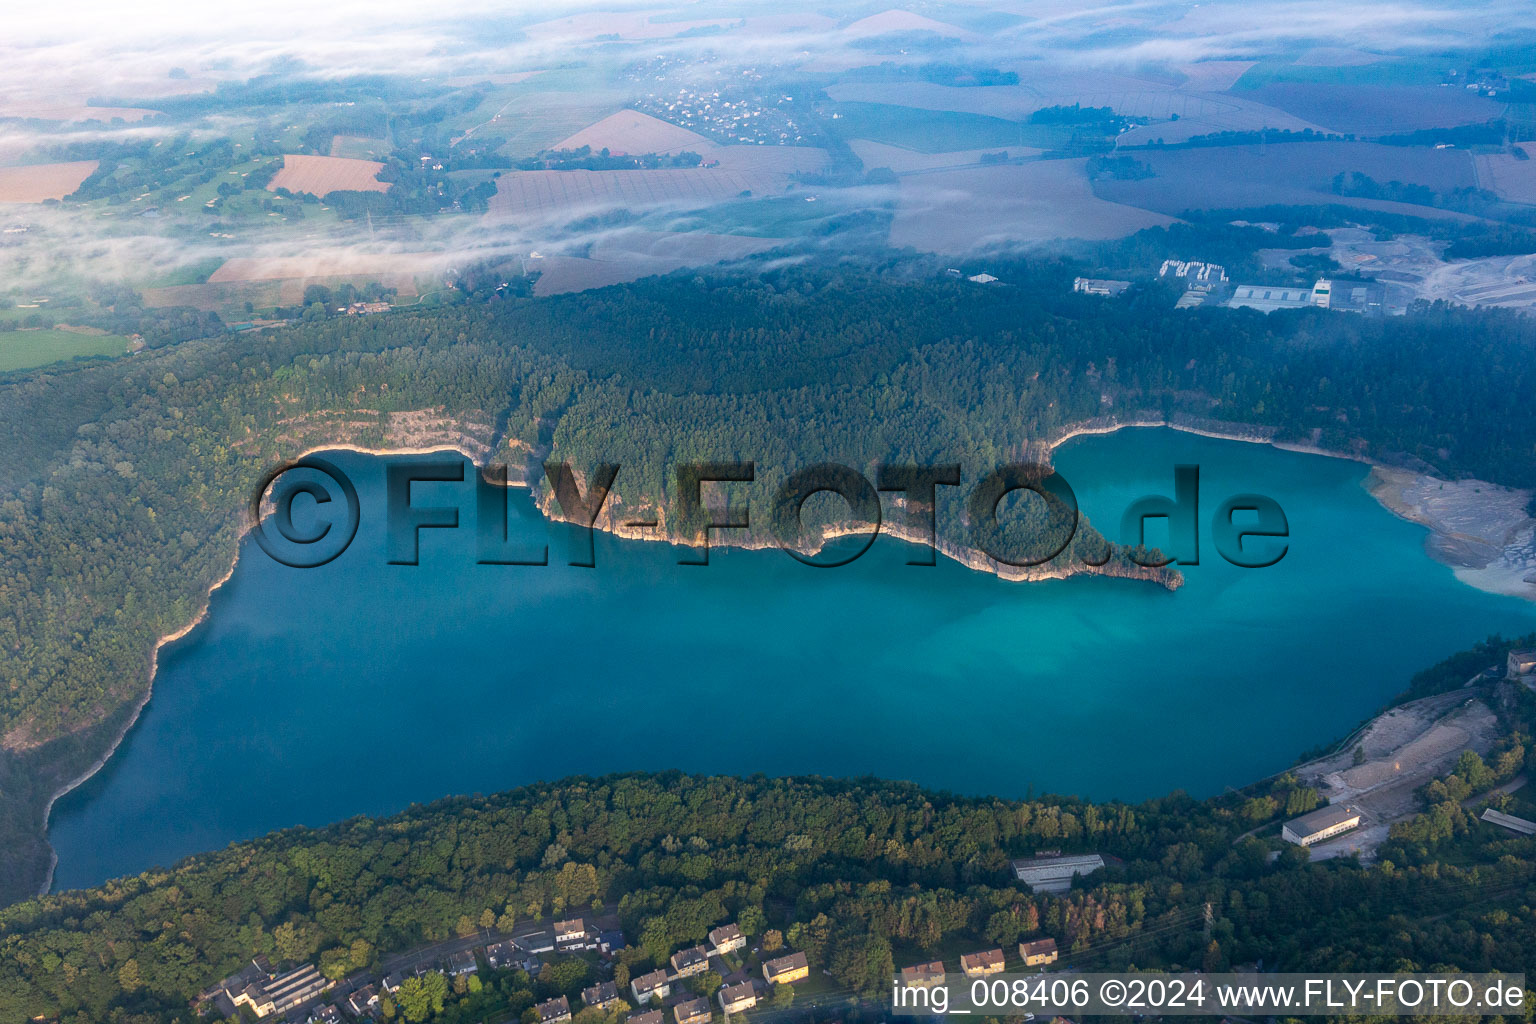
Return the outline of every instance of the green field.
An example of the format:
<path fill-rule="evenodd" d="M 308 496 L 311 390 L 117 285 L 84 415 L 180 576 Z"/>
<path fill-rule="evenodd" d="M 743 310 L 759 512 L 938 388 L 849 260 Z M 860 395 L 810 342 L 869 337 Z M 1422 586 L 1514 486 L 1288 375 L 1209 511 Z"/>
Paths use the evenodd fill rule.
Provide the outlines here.
<path fill-rule="evenodd" d="M 55 329 L 36 329 L 0 332 L 0 372 L 31 368 L 78 357 L 99 356 L 118 356 L 126 351 L 127 339 L 114 335 L 87 335 Z"/>
<path fill-rule="evenodd" d="M 826 113 L 839 115 L 823 124 L 844 139 L 861 138 L 925 153 L 935 153 L 1008 146 L 1029 146 L 1047 149 L 1060 145 L 1071 133 L 1060 126 L 1037 125 L 966 112 L 938 111 L 876 103 L 846 102 L 833 105 Z"/>
<path fill-rule="evenodd" d="M 1335 66 L 1321 65 L 1297 65 L 1290 59 L 1260 61 L 1241 76 L 1232 88 L 1233 92 L 1256 89 L 1271 83 L 1301 83 L 1323 85 L 1376 85 L 1381 86 L 1438 85 L 1447 63 L 1445 58 L 1394 58 L 1368 64 Z"/>

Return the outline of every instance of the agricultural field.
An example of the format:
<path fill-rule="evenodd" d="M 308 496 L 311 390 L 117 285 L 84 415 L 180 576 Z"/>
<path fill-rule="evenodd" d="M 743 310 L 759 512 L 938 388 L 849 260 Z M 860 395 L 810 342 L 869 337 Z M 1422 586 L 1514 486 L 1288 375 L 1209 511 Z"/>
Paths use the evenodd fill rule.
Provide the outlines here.
<path fill-rule="evenodd" d="M 0 373 L 41 366 L 78 357 L 117 356 L 126 353 L 127 339 L 115 335 L 82 333 L 57 329 L 24 329 L 0 332 Z"/>
<path fill-rule="evenodd" d="M 633 40 L 665 39 L 691 31 L 715 27 L 724 28 L 732 24 L 733 19 L 719 18 L 700 20 L 668 20 L 655 17 L 653 11 L 603 11 L 570 16 L 536 24 L 524 30 L 528 38 L 535 41 L 572 43 L 610 38 Z"/>
<path fill-rule="evenodd" d="M 1159 138 L 1171 143 L 1222 131 L 1245 131 L 1266 128 L 1294 131 L 1323 130 L 1317 125 L 1250 98 L 1184 88 L 1174 88 L 1127 79 L 1095 83 L 1067 78 L 1016 86 L 953 87 L 923 82 L 880 83 L 858 82 L 829 86 L 828 95 L 839 101 L 838 112 L 855 103 L 876 103 L 959 114 L 1026 120 L 1033 112 L 1051 106 L 1109 107 L 1122 116 L 1147 122 L 1120 135 L 1119 145 L 1144 144 Z M 1026 126 L 1028 130 L 1039 131 L 1041 126 Z"/>
<path fill-rule="evenodd" d="M 93 160 L 60 163 L 38 164 L 14 167 L 0 167 L 0 203 L 39 203 L 49 199 L 61 199 L 77 190 L 85 179 L 97 170 L 98 162 Z"/>
<path fill-rule="evenodd" d="M 139 122 L 146 118 L 158 115 L 159 111 L 145 108 L 127 107 L 95 106 L 84 104 L 62 104 L 55 102 L 0 102 L 0 118 L 15 118 L 55 122 L 76 123 L 100 122 L 109 123 L 119 120 L 129 123 Z"/>
<path fill-rule="evenodd" d="M 329 156 L 335 158 L 370 161 L 386 155 L 388 151 L 387 140 L 353 135 L 338 134 L 332 137 Z"/>
<path fill-rule="evenodd" d="M 1009 120 L 1023 119 L 1036 109 L 1050 104 L 1036 87 L 1023 85 L 952 86 L 922 81 L 849 81 L 828 86 L 825 91 L 830 98 L 840 104 L 876 104 L 984 116 Z"/>
<path fill-rule="evenodd" d="M 1311 47 L 1296 58 L 1295 65 L 1302 67 L 1353 67 L 1379 63 L 1387 59 L 1384 55 L 1369 52 L 1349 47 L 1331 46 Z"/>
<path fill-rule="evenodd" d="M 936 20 L 907 10 L 891 9 L 852 22 L 841 29 L 841 36 L 850 39 L 878 38 L 882 36 L 901 33 L 930 32 L 940 37 L 972 42 L 979 40 L 977 34 L 953 24 Z"/>
<path fill-rule="evenodd" d="M 639 155 L 648 153 L 669 154 L 684 151 L 703 153 L 716 147 L 708 139 L 690 130 L 638 111 L 625 109 L 591 124 L 554 144 L 550 149 L 573 150 L 586 146 L 597 152 L 605 148 L 615 153 Z"/>
<path fill-rule="evenodd" d="M 833 238 L 854 229 L 859 240 L 883 244 L 895 202 L 895 186 L 867 186 L 856 189 L 807 189 L 784 192 L 764 198 L 739 198 L 688 210 L 659 209 L 648 212 L 633 223 L 657 232 L 743 236 L 780 242 L 788 239 Z"/>
<path fill-rule="evenodd" d="M 474 109 L 449 121 L 447 126 L 454 131 L 449 148 L 457 148 L 470 139 L 486 145 L 512 160 L 557 147 L 566 138 L 615 112 L 627 101 L 625 94 L 609 90 L 595 83 L 572 82 L 570 88 L 549 88 L 558 77 L 569 78 L 565 72 L 551 72 L 534 79 L 531 84 L 495 89 Z"/>
<path fill-rule="evenodd" d="M 283 167 L 266 186 L 269 191 L 285 188 L 293 193 L 308 193 L 322 197 L 334 191 L 366 191 L 383 192 L 389 190 L 390 184 L 378 181 L 376 176 L 384 164 L 373 161 L 324 156 L 289 154 L 284 156 Z"/>
<path fill-rule="evenodd" d="M 1141 180 L 1096 180 L 1094 192 L 1105 199 L 1177 216 L 1183 210 L 1237 208 L 1277 204 L 1309 205 L 1335 203 L 1434 216 L 1450 215 L 1428 207 L 1345 198 L 1332 193 L 1333 178 L 1339 173 L 1360 172 L 1382 183 L 1397 181 L 1424 186 L 1439 192 L 1475 185 L 1471 156 L 1463 150 L 1387 146 L 1363 142 L 1287 142 L 1172 150 L 1137 150 L 1133 156 L 1152 168 L 1156 176 Z"/>
<path fill-rule="evenodd" d="M 1440 85 L 1344 85 L 1298 82 L 1272 82 L 1246 92 L 1247 96 L 1332 131 L 1366 137 L 1486 122 L 1502 115 L 1506 104 L 1459 87 Z"/>
<path fill-rule="evenodd" d="M 1198 92 L 1223 92 L 1232 88 L 1257 62 L 1249 60 L 1212 60 L 1189 63 L 1181 66 L 1177 69 L 1185 79 L 1180 88 Z"/>
<path fill-rule="evenodd" d="M 371 254 L 342 250 L 287 257 L 247 258 L 239 257 L 226 260 L 207 280 L 212 284 L 273 280 L 308 279 L 361 275 L 370 278 L 428 275 L 441 273 L 449 257 L 434 253 L 381 253 Z"/>
<path fill-rule="evenodd" d="M 1478 154 L 1473 157 L 1479 186 L 1489 190 L 1512 202 L 1536 204 L 1536 143 L 1521 143 L 1517 147 L 1526 155 L 1524 160 L 1508 153 Z"/>
<path fill-rule="evenodd" d="M 880 103 L 846 102 L 833 105 L 825 111 L 826 117 L 834 119 L 826 126 L 845 139 L 860 138 L 925 153 L 935 153 L 1016 145 L 1047 149 L 1062 142 L 1069 133 L 1056 126 L 1037 125 L 974 113 L 929 110 Z"/>
<path fill-rule="evenodd" d="M 540 274 L 534 286 L 534 295 L 548 295 L 589 289 L 636 280 L 642 277 L 672 272 L 685 267 L 695 267 L 738 260 L 752 254 L 777 247 L 785 239 L 755 238 L 697 232 L 684 234 L 625 231 L 594 245 L 585 257 L 556 255 L 524 260 L 524 272 Z"/>
<path fill-rule="evenodd" d="M 605 171 L 517 171 L 505 173 L 498 179 L 498 191 L 491 200 L 489 216 L 541 220 L 571 216 L 611 207 L 634 208 L 709 203 L 736 197 L 746 192 L 755 195 L 783 191 L 787 178 L 779 173 L 722 167 L 706 168 Z"/>
<path fill-rule="evenodd" d="M 1142 229 L 1172 223 L 1170 217 L 1096 198 L 1085 173 L 1085 160 L 1046 160 L 1023 164 L 980 167 L 909 176 L 901 179 L 897 209 L 890 230 L 890 244 L 897 247 L 911 246 L 921 251 L 959 254 L 995 246 L 1071 238 L 1100 239 L 1121 237 Z"/>
<path fill-rule="evenodd" d="M 1042 151 L 1032 147 L 1009 146 L 996 149 L 978 149 L 936 153 L 923 153 L 862 139 L 849 140 L 849 146 L 862 162 L 866 170 L 886 168 L 898 174 L 980 165 L 983 156 L 1004 153 L 1010 160 L 1038 156 Z"/>

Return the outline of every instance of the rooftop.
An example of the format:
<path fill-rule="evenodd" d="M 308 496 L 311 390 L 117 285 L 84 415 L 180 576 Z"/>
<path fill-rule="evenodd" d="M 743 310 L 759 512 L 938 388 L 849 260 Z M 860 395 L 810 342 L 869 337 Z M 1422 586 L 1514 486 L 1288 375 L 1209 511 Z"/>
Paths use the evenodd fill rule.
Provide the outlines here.
<path fill-rule="evenodd" d="M 808 964 L 805 954 L 801 952 L 796 952 L 769 961 L 764 965 L 770 976 L 807 968 Z"/>
<path fill-rule="evenodd" d="M 1360 811 L 1352 806 L 1341 804 L 1332 804 L 1313 811 L 1286 822 L 1284 827 L 1299 835 L 1309 835 L 1343 823 L 1351 819 L 1360 817 Z"/>
<path fill-rule="evenodd" d="M 724 987 L 720 992 L 721 999 L 723 1004 L 728 1004 L 755 997 L 755 989 L 750 981 L 745 981 L 738 984 Z M 629 1021 L 633 1022 L 635 1018 L 631 1017 Z"/>
<path fill-rule="evenodd" d="M 668 984 L 669 980 L 667 973 L 659 969 L 631 980 L 636 992 L 645 992 L 660 988 Z"/>

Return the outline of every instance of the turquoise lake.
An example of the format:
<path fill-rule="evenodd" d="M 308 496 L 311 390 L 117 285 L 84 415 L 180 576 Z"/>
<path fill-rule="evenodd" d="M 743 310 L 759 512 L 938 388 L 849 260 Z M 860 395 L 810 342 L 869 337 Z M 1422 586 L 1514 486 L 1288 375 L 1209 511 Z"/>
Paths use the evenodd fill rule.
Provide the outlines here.
<path fill-rule="evenodd" d="M 1177 593 L 1143 582 L 1090 578 L 1011 584 L 943 560 L 934 568 L 906 566 L 916 548 L 882 537 L 861 560 L 840 569 L 806 568 L 781 552 L 714 550 L 709 568 L 678 566 L 681 548 L 597 536 L 595 569 L 567 567 L 572 530 L 545 522 L 524 491 L 511 491 L 511 531 L 535 547 L 550 538 L 549 567 L 476 565 L 471 485 L 417 485 L 415 504 L 462 504 L 462 529 L 423 531 L 419 567 L 387 565 L 383 536 L 383 459 L 342 452 L 325 456 L 356 482 L 363 512 L 358 538 L 338 560 L 314 570 L 284 568 L 246 539 L 234 577 L 213 595 L 208 621 L 162 653 L 152 701 L 107 767 L 55 806 L 50 834 L 59 856 L 56 889 L 93 884 L 278 828 L 395 811 L 415 802 L 579 774 L 674 768 L 695 772 L 889 776 L 968 794 L 1066 793 L 1137 800 L 1180 788 L 1203 797 L 1286 768 L 1301 751 L 1342 736 L 1404 688 L 1413 672 L 1490 634 L 1536 630 L 1536 605 L 1467 588 L 1423 552 L 1424 530 L 1391 516 L 1362 487 L 1364 465 L 1163 430 L 1138 429 L 1070 441 L 1055 460 L 1090 519 L 1110 533 L 1136 497 L 1172 493 L 1175 463 L 1201 466 L 1201 558 Z M 1275 498 L 1290 518 L 1290 552 L 1272 568 L 1238 569 L 1216 555 L 1208 518 L 1223 498 L 1253 491 Z M 942 497 L 941 515 L 958 514 L 964 490 Z"/>

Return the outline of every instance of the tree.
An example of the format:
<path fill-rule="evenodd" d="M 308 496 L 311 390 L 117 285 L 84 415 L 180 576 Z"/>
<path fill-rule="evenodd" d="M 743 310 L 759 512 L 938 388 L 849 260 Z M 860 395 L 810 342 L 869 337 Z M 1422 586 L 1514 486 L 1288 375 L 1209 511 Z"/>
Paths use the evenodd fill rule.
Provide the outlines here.
<path fill-rule="evenodd" d="M 763 934 L 762 949 L 766 952 L 771 952 L 779 950 L 784 945 L 784 938 L 781 932 L 776 929 L 769 929 Z"/>
<path fill-rule="evenodd" d="M 290 921 L 282 924 L 273 930 L 273 937 L 279 957 L 286 961 L 296 961 L 304 959 L 309 955 L 313 948 L 306 928 L 301 927 Z"/>
<path fill-rule="evenodd" d="M 409 978 L 404 981 L 396 995 L 401 1010 L 410 1024 L 419 1024 L 433 1015 L 441 1013 L 449 990 L 447 978 L 439 972 L 431 972 L 421 976 Z"/>
<path fill-rule="evenodd" d="M 849 938 L 841 943 L 832 958 L 831 967 L 834 978 L 845 986 L 866 994 L 872 994 L 884 989 L 895 974 L 892 952 L 889 942 L 881 936 L 866 934 Z"/>
<path fill-rule="evenodd" d="M 139 964 L 136 959 L 130 958 L 123 963 L 118 971 L 118 982 L 126 992 L 133 992 L 142 985 Z"/>
<path fill-rule="evenodd" d="M 688 983 L 691 990 L 696 994 L 707 998 L 712 996 L 723 984 L 723 979 L 719 973 L 713 970 L 708 970 L 690 978 Z"/>
<path fill-rule="evenodd" d="M 766 918 L 762 909 L 756 905 L 748 905 L 741 908 L 737 916 L 737 924 L 744 936 L 751 937 L 761 934 L 766 925 Z"/>
<path fill-rule="evenodd" d="M 352 969 L 350 952 L 347 948 L 338 947 L 321 952 L 319 967 L 321 974 L 333 982 L 339 981 L 347 975 Z"/>

